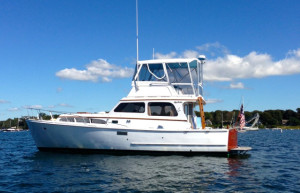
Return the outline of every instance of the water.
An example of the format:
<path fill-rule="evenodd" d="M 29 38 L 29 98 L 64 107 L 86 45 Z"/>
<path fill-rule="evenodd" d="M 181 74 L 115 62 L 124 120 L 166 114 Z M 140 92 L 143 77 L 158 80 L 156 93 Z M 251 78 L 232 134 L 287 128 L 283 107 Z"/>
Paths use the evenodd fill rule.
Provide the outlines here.
<path fill-rule="evenodd" d="M 119 156 L 95 154 L 70 154 L 39 152 L 36 148 L 29 132 L 0 133 L 0 192 L 138 192 L 142 191 L 153 192 L 296 192 L 300 192 L 300 130 L 284 130 L 281 134 L 280 130 L 261 130 L 239 134 L 239 145 L 252 146 L 251 156 L 244 158 L 235 158 L 200 156 Z"/>

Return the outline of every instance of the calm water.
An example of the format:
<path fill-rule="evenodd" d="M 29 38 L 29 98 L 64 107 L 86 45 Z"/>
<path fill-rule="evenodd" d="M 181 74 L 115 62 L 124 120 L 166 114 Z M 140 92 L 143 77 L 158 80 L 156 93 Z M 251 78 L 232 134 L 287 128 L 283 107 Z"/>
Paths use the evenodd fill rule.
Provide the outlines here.
<path fill-rule="evenodd" d="M 239 144 L 245 146 L 252 146 L 251 156 L 247 158 L 234 158 L 199 156 L 188 157 L 182 156 L 117 156 L 96 154 L 92 155 L 49 153 L 39 152 L 36 148 L 29 132 L 0 133 L 0 192 L 118 192 L 135 192 L 144 191 L 167 192 L 283 192 L 300 192 L 300 130 L 292 130 L 280 132 L 280 130 L 261 130 L 239 134 Z"/>

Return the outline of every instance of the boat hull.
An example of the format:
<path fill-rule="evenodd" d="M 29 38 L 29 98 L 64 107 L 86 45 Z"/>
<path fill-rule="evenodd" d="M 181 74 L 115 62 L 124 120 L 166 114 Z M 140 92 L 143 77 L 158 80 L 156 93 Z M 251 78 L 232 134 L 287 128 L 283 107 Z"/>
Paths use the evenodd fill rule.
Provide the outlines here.
<path fill-rule="evenodd" d="M 107 125 L 96 125 L 80 123 L 63 123 L 55 121 L 27 120 L 27 122 L 33 138 L 37 146 L 40 150 L 63 150 L 97 152 L 134 152 L 138 153 L 142 152 L 189 153 L 226 153 L 230 151 L 228 147 L 229 133 L 230 133 L 228 129 L 214 129 L 180 130 L 175 128 L 171 130 L 159 129 L 135 129 L 123 128 L 116 125 L 114 127 Z"/>
<path fill-rule="evenodd" d="M 257 127 L 243 127 L 243 130 L 248 131 L 257 131 L 260 129 Z"/>

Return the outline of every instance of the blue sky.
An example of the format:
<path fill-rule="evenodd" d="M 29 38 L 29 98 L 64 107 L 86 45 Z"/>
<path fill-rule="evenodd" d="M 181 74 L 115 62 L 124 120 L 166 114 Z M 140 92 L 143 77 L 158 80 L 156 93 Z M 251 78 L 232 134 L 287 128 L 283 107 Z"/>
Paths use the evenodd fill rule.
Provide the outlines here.
<path fill-rule="evenodd" d="M 88 1 L 70 0 L 21 1 L 1 0 L 0 8 L 0 120 L 36 113 L 26 110 L 26 106 L 53 110 L 73 112 L 82 111 L 96 112 L 109 110 L 123 97 L 127 95 L 131 88 L 131 77 L 135 62 L 136 55 L 135 0 L 92 0 Z M 253 0 L 249 1 L 193 0 L 139 0 L 139 33 L 140 59 L 151 59 L 154 47 L 156 58 L 188 57 L 203 53 L 208 57 L 204 68 L 205 79 L 204 96 L 208 103 L 205 107 L 206 111 L 238 109 L 243 96 L 246 111 L 276 109 L 295 109 L 300 107 L 300 0 L 287 1 Z"/>

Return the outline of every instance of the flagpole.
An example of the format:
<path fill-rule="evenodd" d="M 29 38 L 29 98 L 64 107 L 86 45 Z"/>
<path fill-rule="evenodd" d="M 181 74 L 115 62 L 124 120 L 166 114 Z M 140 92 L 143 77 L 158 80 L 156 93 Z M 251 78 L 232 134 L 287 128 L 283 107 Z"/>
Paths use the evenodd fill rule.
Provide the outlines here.
<path fill-rule="evenodd" d="M 242 106 L 244 103 L 244 96 L 242 96 Z"/>

